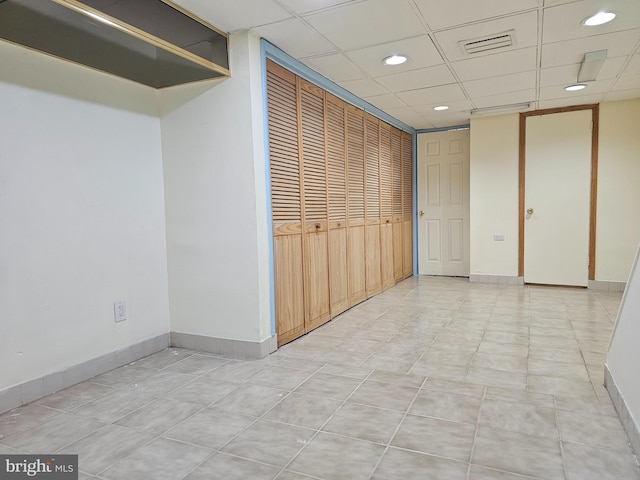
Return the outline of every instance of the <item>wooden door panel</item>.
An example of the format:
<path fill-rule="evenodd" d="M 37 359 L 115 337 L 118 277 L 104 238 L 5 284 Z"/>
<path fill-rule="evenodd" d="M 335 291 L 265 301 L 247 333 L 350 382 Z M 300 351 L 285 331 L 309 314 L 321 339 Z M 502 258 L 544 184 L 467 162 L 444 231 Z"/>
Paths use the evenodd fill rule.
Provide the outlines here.
<path fill-rule="evenodd" d="M 304 304 L 302 246 L 302 240 L 301 235 L 274 236 L 274 268 L 275 292 L 276 328 L 278 339 L 278 346 L 287 343 L 303 334 L 305 329 L 304 320 Z"/>
<path fill-rule="evenodd" d="M 395 284 L 393 254 L 393 227 L 392 223 L 383 223 L 380 228 L 381 233 L 380 234 L 381 243 L 380 247 L 381 261 L 382 290 L 386 290 Z"/>
<path fill-rule="evenodd" d="M 401 221 L 397 221 L 393 223 L 393 264 L 394 278 L 396 282 L 400 281 L 403 277 L 403 260 L 404 262 L 403 249 L 404 245 L 403 240 L 403 230 Z"/>
<path fill-rule="evenodd" d="M 348 259 L 349 300 L 350 306 L 356 305 L 366 299 L 366 280 L 365 257 L 365 225 L 354 226 L 349 228 L 348 237 L 348 250 L 349 254 Z"/>
<path fill-rule="evenodd" d="M 347 228 L 337 228 L 329 230 L 328 234 L 329 238 L 329 260 L 330 312 L 332 318 L 344 311 L 349 307 L 348 286 L 347 253 Z"/>
<path fill-rule="evenodd" d="M 327 249 L 328 236 L 326 231 L 317 233 L 309 233 L 305 234 L 306 243 L 305 258 L 305 284 L 307 288 L 306 302 L 306 306 L 308 314 L 307 320 L 306 331 L 310 331 L 328 321 L 330 317 L 329 302 L 329 265 Z"/>
<path fill-rule="evenodd" d="M 403 278 L 405 278 L 412 275 L 413 271 L 413 251 L 412 247 L 413 245 L 412 224 L 412 220 L 404 220 L 403 225 Z"/>
<path fill-rule="evenodd" d="M 367 225 L 365 242 L 366 246 L 366 292 L 368 298 L 379 293 L 382 291 L 380 253 L 380 225 Z"/>

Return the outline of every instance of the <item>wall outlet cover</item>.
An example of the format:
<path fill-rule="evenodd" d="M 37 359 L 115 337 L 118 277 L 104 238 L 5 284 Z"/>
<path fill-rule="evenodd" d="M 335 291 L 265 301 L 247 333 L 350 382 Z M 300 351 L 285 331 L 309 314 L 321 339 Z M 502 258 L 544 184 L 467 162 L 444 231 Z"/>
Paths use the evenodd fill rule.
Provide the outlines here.
<path fill-rule="evenodd" d="M 122 301 L 116 301 L 118 302 L 114 302 L 114 316 L 115 322 L 121 322 L 126 320 L 127 318 L 126 306 L 126 302 Z"/>

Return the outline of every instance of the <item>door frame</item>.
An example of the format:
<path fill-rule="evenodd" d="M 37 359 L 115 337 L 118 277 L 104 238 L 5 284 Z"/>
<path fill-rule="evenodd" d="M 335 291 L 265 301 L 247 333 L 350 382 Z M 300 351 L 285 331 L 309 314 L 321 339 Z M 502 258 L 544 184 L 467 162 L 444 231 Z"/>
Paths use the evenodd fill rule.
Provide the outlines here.
<path fill-rule="evenodd" d="M 519 208 L 518 219 L 518 277 L 524 277 L 524 260 L 525 200 L 525 173 L 526 161 L 525 157 L 526 139 L 526 121 L 527 117 L 587 110 L 591 110 L 592 116 L 591 159 L 590 196 L 589 231 L 588 249 L 589 253 L 588 280 L 595 280 L 596 244 L 596 221 L 597 199 L 598 153 L 599 119 L 599 104 L 591 104 L 530 111 L 519 113 L 519 197 L 518 204 Z"/>

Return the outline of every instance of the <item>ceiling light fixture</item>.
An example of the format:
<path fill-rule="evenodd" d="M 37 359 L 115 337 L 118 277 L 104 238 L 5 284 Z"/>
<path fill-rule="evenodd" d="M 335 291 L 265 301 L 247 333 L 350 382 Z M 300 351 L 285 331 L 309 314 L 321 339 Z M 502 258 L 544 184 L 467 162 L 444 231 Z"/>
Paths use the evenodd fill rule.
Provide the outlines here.
<path fill-rule="evenodd" d="M 567 86 L 564 89 L 567 91 L 573 92 L 574 91 L 578 91 L 586 88 L 588 86 L 585 84 L 575 84 Z"/>
<path fill-rule="evenodd" d="M 450 107 L 445 105 L 441 105 L 433 108 L 436 111 L 442 111 L 450 109 L 448 108 Z"/>
<path fill-rule="evenodd" d="M 386 65 L 399 65 L 406 62 L 407 61 L 407 57 L 403 55 L 394 54 L 383 59 L 383 63 Z"/>
<path fill-rule="evenodd" d="M 596 26 L 604 24 L 609 22 L 613 20 L 616 16 L 616 14 L 611 12 L 599 12 L 594 15 L 583 20 L 581 23 L 586 26 Z"/>
<path fill-rule="evenodd" d="M 470 110 L 470 115 L 473 117 L 491 115 L 503 114 L 529 110 L 531 107 L 531 102 L 525 102 L 523 103 L 513 104 L 492 106 L 488 107 L 483 107 Z"/>

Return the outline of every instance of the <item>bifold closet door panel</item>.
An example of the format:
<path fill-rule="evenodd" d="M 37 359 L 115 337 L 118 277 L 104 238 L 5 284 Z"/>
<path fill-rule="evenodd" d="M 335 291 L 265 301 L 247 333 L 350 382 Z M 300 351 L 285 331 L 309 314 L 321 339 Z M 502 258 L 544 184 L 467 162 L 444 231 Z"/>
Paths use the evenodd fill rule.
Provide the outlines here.
<path fill-rule="evenodd" d="M 274 255 L 274 277 L 276 328 L 279 346 L 301 336 L 305 330 L 302 227 L 302 201 L 300 191 L 300 179 L 298 139 L 296 80 L 294 75 L 272 62 L 268 62 L 267 79 L 268 127 L 269 137 Z"/>
<path fill-rule="evenodd" d="M 302 241 L 300 235 L 283 235 L 274 237 L 274 266 L 275 288 L 276 330 L 279 346 L 289 342 L 299 337 L 305 333 L 305 321 L 303 279 L 303 268 Z"/>
<path fill-rule="evenodd" d="M 306 320 L 306 331 L 312 330 L 330 319 L 329 290 L 328 232 L 327 209 L 327 171 L 325 145 L 324 108 L 324 90 L 299 78 L 299 96 L 301 160 L 303 182 L 304 228 L 303 232 L 304 246 L 304 276 Z"/>
<path fill-rule="evenodd" d="M 386 290 L 395 284 L 393 257 L 393 193 L 391 151 L 391 139 L 390 126 L 380 121 L 380 212 L 381 216 L 380 235 L 380 246 L 382 289 Z"/>
<path fill-rule="evenodd" d="M 349 305 L 352 306 L 366 299 L 365 235 L 365 168 L 364 145 L 364 112 L 348 105 L 346 109 L 347 125 L 347 186 L 348 218 L 348 271 Z"/>
<path fill-rule="evenodd" d="M 404 246 L 403 241 L 402 214 L 402 133 L 399 129 L 391 128 L 391 148 L 392 170 L 392 212 L 393 234 L 393 252 L 394 278 L 396 282 L 402 280 L 403 276 L 403 263 L 404 259 L 403 250 Z"/>
<path fill-rule="evenodd" d="M 371 115 L 365 114 L 365 158 L 366 166 L 365 170 L 366 226 L 366 235 L 365 239 L 366 247 L 366 292 L 368 298 L 382 292 L 381 266 L 380 243 L 380 194 L 379 155 L 380 151 L 379 120 Z"/>
<path fill-rule="evenodd" d="M 402 135 L 402 210 L 403 232 L 403 278 L 413 275 L 413 234 L 412 230 L 413 210 L 413 143 L 412 136 L 403 132 Z"/>
<path fill-rule="evenodd" d="M 329 229 L 328 234 L 330 305 L 330 312 L 332 318 L 349 308 L 347 257 L 347 193 L 346 170 L 345 111 L 344 102 L 326 93 L 326 103 L 325 118 L 326 126 L 328 202 L 328 211 Z"/>

